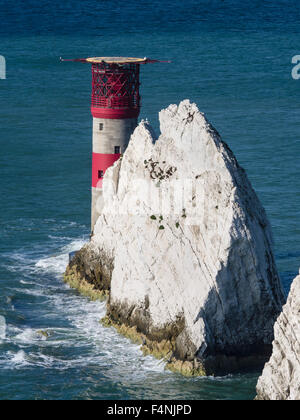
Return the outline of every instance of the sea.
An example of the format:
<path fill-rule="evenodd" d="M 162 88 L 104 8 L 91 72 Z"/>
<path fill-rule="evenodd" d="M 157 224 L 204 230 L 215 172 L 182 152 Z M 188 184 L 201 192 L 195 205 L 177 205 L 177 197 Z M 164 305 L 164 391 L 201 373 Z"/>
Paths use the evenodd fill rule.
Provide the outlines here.
<path fill-rule="evenodd" d="M 147 118 L 159 134 L 158 112 L 169 105 L 187 98 L 198 105 L 231 148 L 246 171 L 268 215 L 273 230 L 275 258 L 286 294 L 300 267 L 300 108 L 299 104 L 300 82 L 292 73 L 300 51 L 300 2 L 296 0 L 167 0 L 84 0 L 2 0 L 0 7 L 0 76 L 0 206 L 0 400 L 132 400 L 139 399 L 252 400 L 259 372 L 221 377 L 186 378 L 165 370 L 163 362 L 141 354 L 139 347 L 109 328 L 105 328 L 98 322 L 105 315 L 105 302 L 90 302 L 62 282 L 62 275 L 67 265 L 69 252 L 77 250 L 89 240 L 90 222 L 92 117 L 90 113 L 91 71 L 89 63 L 60 62 L 60 58 L 80 58 L 92 56 L 133 56 L 172 61 L 145 65 L 141 69 L 142 120 Z"/>

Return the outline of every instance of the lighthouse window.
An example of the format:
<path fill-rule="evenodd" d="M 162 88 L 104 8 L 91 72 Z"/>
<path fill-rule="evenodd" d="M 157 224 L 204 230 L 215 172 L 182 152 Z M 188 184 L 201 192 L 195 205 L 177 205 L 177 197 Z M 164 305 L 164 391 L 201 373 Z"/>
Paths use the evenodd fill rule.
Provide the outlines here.
<path fill-rule="evenodd" d="M 102 131 L 103 129 L 103 125 L 104 127 L 103 123 L 100 123 L 99 126 L 99 131 Z"/>
<path fill-rule="evenodd" d="M 115 146 L 115 154 L 120 154 L 120 146 Z"/>
<path fill-rule="evenodd" d="M 104 174 L 103 175 L 103 170 L 99 170 L 98 173 L 98 178 L 101 179 L 102 179 Z"/>

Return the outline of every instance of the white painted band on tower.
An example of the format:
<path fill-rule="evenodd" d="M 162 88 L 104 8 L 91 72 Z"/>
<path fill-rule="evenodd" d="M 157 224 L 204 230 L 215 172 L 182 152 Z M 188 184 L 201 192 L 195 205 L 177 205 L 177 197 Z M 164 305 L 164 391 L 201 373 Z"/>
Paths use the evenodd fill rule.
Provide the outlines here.
<path fill-rule="evenodd" d="M 102 211 L 103 205 L 102 182 L 105 172 L 125 151 L 128 145 L 132 133 L 137 125 L 137 118 L 115 119 L 97 118 L 93 118 L 93 153 L 92 176 L 92 183 L 91 232 L 93 233 L 95 224 Z"/>

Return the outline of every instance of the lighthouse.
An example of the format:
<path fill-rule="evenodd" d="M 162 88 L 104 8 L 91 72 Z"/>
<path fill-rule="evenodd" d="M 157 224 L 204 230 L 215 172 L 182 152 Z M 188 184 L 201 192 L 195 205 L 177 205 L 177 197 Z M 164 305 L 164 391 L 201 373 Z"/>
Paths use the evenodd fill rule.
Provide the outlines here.
<path fill-rule="evenodd" d="M 93 118 L 93 141 L 92 164 L 92 193 L 91 216 L 91 232 L 93 233 L 95 224 L 103 208 L 102 183 L 105 172 L 125 151 L 129 142 L 131 135 L 136 127 L 141 105 L 139 89 L 140 85 L 140 65 L 149 63 L 162 62 L 158 60 L 152 60 L 147 58 L 119 57 L 94 57 L 90 58 L 67 60 L 60 59 L 63 61 L 70 61 L 90 63 L 92 67 L 92 90 L 91 111 Z"/>

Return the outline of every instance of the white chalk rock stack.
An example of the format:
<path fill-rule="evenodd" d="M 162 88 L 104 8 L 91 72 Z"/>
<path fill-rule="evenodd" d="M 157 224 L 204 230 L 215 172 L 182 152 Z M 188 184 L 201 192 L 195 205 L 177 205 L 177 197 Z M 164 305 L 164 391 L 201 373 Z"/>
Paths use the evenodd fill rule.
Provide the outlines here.
<path fill-rule="evenodd" d="M 174 342 L 174 358 L 200 365 L 205 373 L 221 373 L 250 367 L 266 361 L 270 355 L 274 323 L 281 310 L 284 299 L 272 252 L 272 239 L 270 227 L 265 212 L 246 175 L 229 148 L 195 105 L 186 100 L 178 105 L 171 105 L 159 114 L 161 134 L 157 141 L 148 122 L 141 122 L 133 134 L 124 156 L 106 172 L 103 187 L 105 205 L 96 225 L 91 247 L 99 249 L 99 259 L 103 254 L 114 255 L 114 268 L 112 274 L 108 314 L 114 321 L 136 327 L 151 340 L 158 342 L 165 339 Z"/>
<path fill-rule="evenodd" d="M 273 350 L 272 355 L 269 361 L 265 366 L 262 375 L 259 379 L 257 386 L 257 399 L 266 400 L 300 400 L 300 274 L 293 281 L 286 305 L 284 305 L 283 310 L 277 320 L 274 328 L 275 338 L 273 342 Z"/>

